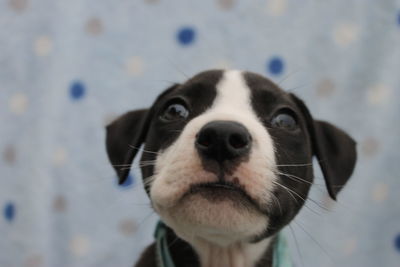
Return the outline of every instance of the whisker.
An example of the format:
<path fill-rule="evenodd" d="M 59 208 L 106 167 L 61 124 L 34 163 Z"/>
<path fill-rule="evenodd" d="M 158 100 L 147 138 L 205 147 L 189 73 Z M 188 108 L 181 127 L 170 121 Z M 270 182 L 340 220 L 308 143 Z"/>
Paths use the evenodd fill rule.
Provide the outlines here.
<path fill-rule="evenodd" d="M 292 180 L 300 182 L 300 181 L 308 184 L 318 186 L 317 189 L 322 192 L 326 192 L 319 188 L 320 187 L 324 187 L 324 185 L 322 184 L 317 183 L 308 181 L 302 178 L 295 175 L 281 172 L 277 171 L 275 171 L 276 174 L 285 176 Z"/>
<path fill-rule="evenodd" d="M 157 175 L 153 175 L 145 178 L 147 180 L 143 182 L 144 187 L 145 186 L 148 186 L 150 184 L 155 180 L 156 176 Z"/>
<path fill-rule="evenodd" d="M 304 227 L 299 224 L 299 223 L 294 220 L 292 221 L 305 232 L 319 247 L 328 257 L 332 262 L 332 263 L 336 263 L 335 262 L 333 258 L 323 247 L 308 231 L 306 231 Z"/>
<path fill-rule="evenodd" d="M 273 181 L 272 180 L 273 184 L 280 186 L 286 190 L 292 197 L 296 202 L 297 204 L 298 202 L 298 200 L 294 197 L 292 193 L 293 193 L 302 200 L 303 200 L 304 204 L 304 206 L 314 213 L 320 216 L 321 216 L 321 214 L 315 211 L 306 205 L 306 200 L 299 194 L 293 190 L 292 190 L 285 186 L 277 182 Z M 308 199 L 312 200 L 309 198 L 308 198 Z"/>
<path fill-rule="evenodd" d="M 289 223 L 288 227 L 289 225 L 290 230 L 295 242 L 297 253 L 299 254 L 299 258 L 302 266 L 304 267 L 304 261 L 302 253 L 301 255 L 299 244 L 292 226 Z"/>
<path fill-rule="evenodd" d="M 130 164 L 112 164 L 113 167 L 128 167 L 134 165 L 132 163 Z"/>
<path fill-rule="evenodd" d="M 290 167 L 294 166 L 292 167 L 305 166 L 311 166 L 314 164 L 310 163 L 306 163 L 304 164 L 278 164 L 275 166 L 280 167 Z"/>
<path fill-rule="evenodd" d="M 118 169 L 120 170 L 139 170 L 142 168 L 140 167 L 154 166 L 154 164 L 149 164 L 147 165 L 138 166 L 132 167 L 124 167 Z"/>
<path fill-rule="evenodd" d="M 156 163 L 156 161 L 150 161 L 146 162 L 141 162 L 137 165 L 140 167 L 144 166 L 155 165 Z"/>
<path fill-rule="evenodd" d="M 294 195 L 290 192 L 291 190 L 285 186 L 280 184 L 280 183 L 273 181 L 271 182 L 274 184 L 280 186 L 286 190 L 292 197 L 296 202 L 297 204 L 298 202 L 298 201 Z M 300 198 L 302 199 L 301 196 Z"/>
<path fill-rule="evenodd" d="M 321 204 L 317 201 L 309 197 L 306 199 L 312 202 L 320 208 L 324 210 L 325 211 L 330 212 L 330 209 L 329 209 Z"/>
<path fill-rule="evenodd" d="M 154 163 L 158 160 L 142 160 L 144 161 L 140 161 L 139 164 L 142 163 L 150 163 L 150 162 Z"/>
<path fill-rule="evenodd" d="M 169 62 L 175 69 L 176 70 L 182 75 L 183 75 L 185 79 L 189 79 L 190 77 L 185 73 L 184 73 L 182 69 L 178 67 L 178 65 L 174 63 L 171 59 L 167 59 Z"/>
<path fill-rule="evenodd" d="M 176 81 L 169 80 L 163 79 L 157 79 L 153 80 L 148 80 L 146 81 L 153 82 L 158 82 L 167 83 L 168 85 L 168 87 L 176 84 Z"/>
<path fill-rule="evenodd" d="M 129 170 L 137 170 L 141 168 L 141 167 L 154 166 L 155 166 L 155 163 L 139 164 L 137 166 L 133 167 L 134 166 L 133 162 L 132 164 L 128 164 L 114 165 L 113 166 L 118 168 L 120 171 Z M 122 167 L 120 168 L 117 167 Z"/>
<path fill-rule="evenodd" d="M 276 202 L 278 205 L 280 212 L 281 217 L 283 214 L 282 208 L 278 198 L 275 196 L 276 195 L 272 193 L 274 192 L 270 192 L 270 194 L 273 200 L 276 201 Z"/>
<path fill-rule="evenodd" d="M 302 84 L 294 87 L 285 89 L 287 92 L 292 92 L 296 90 L 310 85 L 310 83 L 308 82 L 303 84 Z"/>
<path fill-rule="evenodd" d="M 178 241 L 179 237 L 177 235 L 176 237 L 169 245 L 168 243 L 168 248 L 171 248 L 173 244 L 177 241 Z"/>
<path fill-rule="evenodd" d="M 142 150 L 144 153 L 149 153 L 158 155 L 159 153 L 154 151 L 150 151 L 143 149 Z M 139 148 L 134 146 L 130 144 L 129 143 L 129 147 L 133 149 L 138 150 L 138 151 L 141 150 L 140 147 Z"/>
<path fill-rule="evenodd" d="M 145 217 L 138 225 L 138 229 L 143 225 L 145 221 L 149 219 L 152 215 L 156 214 L 154 210 L 151 210 Z"/>
<path fill-rule="evenodd" d="M 118 169 L 122 170 L 124 170 L 133 169 L 131 170 L 140 169 L 142 167 L 152 166 L 156 166 L 155 165 L 156 162 L 151 162 L 147 163 L 140 163 L 136 166 L 132 167 L 134 164 L 123 166 L 120 168 Z"/>
<path fill-rule="evenodd" d="M 291 178 L 296 181 L 300 181 L 308 184 L 313 185 L 313 183 L 304 179 L 294 175 L 281 172 L 277 171 L 275 171 L 276 174 L 285 176 Z"/>
<path fill-rule="evenodd" d="M 299 68 L 296 70 L 294 70 L 289 73 L 283 77 L 280 81 L 277 82 L 278 86 L 281 86 L 283 82 L 293 75 L 299 72 L 300 71 L 302 70 Z"/>

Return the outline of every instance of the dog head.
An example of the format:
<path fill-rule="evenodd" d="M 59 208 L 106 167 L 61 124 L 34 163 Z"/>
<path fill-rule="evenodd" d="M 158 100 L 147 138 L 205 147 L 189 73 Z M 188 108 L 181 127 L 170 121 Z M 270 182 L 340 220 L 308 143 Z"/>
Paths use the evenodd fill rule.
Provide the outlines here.
<path fill-rule="evenodd" d="M 117 172 L 121 183 L 125 180 L 129 172 L 129 167 L 143 142 L 144 147 L 140 163 L 146 191 L 150 198 L 152 206 L 166 224 L 172 228 L 178 236 L 187 241 L 199 238 L 221 245 L 226 245 L 243 240 L 253 242 L 273 235 L 292 220 L 304 204 L 313 180 L 312 157 L 316 156 L 321 167 L 329 194 L 334 199 L 352 174 L 356 159 L 355 142 L 345 132 L 326 122 L 314 120 L 303 102 L 293 94 L 283 91 L 266 78 L 250 72 L 212 70 L 198 74 L 184 83 L 174 85 L 162 93 L 150 108 L 129 112 L 117 119 L 107 127 L 107 149 L 110 160 Z"/>

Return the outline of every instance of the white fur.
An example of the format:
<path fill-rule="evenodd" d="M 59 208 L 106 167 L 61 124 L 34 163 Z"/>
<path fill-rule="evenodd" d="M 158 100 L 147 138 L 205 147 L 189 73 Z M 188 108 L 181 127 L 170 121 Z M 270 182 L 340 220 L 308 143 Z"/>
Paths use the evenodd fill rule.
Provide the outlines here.
<path fill-rule="evenodd" d="M 229 200 L 214 203 L 195 194 L 181 200 L 192 184 L 217 181 L 216 175 L 203 169 L 200 159 L 194 145 L 196 135 L 201 128 L 209 122 L 217 120 L 229 120 L 238 122 L 244 125 L 251 134 L 253 142 L 249 160 L 240 164 L 232 175 L 225 178 L 229 181 L 236 178 L 250 196 L 263 206 L 269 205 L 271 198 L 271 192 L 273 188 L 273 181 L 277 179 L 274 173 L 276 167 L 274 152 L 273 141 L 251 106 L 250 91 L 246 84 L 240 71 L 226 71 L 222 79 L 217 85 L 217 95 L 211 107 L 205 112 L 192 120 L 187 124 L 178 138 L 170 147 L 160 153 L 156 160 L 155 175 L 150 191 L 150 196 L 155 209 L 166 223 L 175 231 L 177 235 L 194 246 L 201 258 L 202 266 L 233 266 L 237 267 L 252 266 L 266 248 L 269 241 L 264 241 L 257 244 L 249 244 L 248 239 L 264 231 L 268 224 L 268 217 L 256 210 L 240 209 Z"/>

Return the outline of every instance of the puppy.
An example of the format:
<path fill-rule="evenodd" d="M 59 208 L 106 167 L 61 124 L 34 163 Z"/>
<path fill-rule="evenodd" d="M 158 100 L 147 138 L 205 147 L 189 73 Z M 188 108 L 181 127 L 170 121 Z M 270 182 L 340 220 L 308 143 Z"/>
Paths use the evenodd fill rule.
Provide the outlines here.
<path fill-rule="evenodd" d="M 344 132 L 329 123 L 313 119 L 306 106 L 298 97 L 281 89 L 265 77 L 250 72 L 211 70 L 199 74 L 182 84 L 176 84 L 164 91 L 150 108 L 128 112 L 107 126 L 106 146 L 109 158 L 115 168 L 121 183 L 125 182 L 130 166 L 142 143 L 144 147 L 140 162 L 145 190 L 150 198 L 152 207 L 159 214 L 161 221 L 156 233 L 157 240 L 144 251 L 136 266 L 199 266 L 214 267 L 279 266 L 279 231 L 294 218 L 304 204 L 313 180 L 312 159 L 315 155 L 321 168 L 330 197 L 334 199 L 352 174 L 356 160 L 356 145 L 353 139 Z"/>

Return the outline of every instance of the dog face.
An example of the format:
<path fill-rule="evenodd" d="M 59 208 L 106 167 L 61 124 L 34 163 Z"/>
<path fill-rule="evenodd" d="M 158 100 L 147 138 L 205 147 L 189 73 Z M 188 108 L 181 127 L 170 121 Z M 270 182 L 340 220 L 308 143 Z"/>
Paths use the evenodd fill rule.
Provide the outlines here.
<path fill-rule="evenodd" d="M 262 76 L 247 72 L 214 70 L 198 74 L 183 84 L 177 84 L 169 88 L 160 95 L 151 108 L 130 112 L 122 116 L 107 127 L 107 148 L 110 160 L 115 167 L 122 183 L 126 177 L 131 163 L 142 143 L 144 148 L 141 160 L 141 167 L 146 191 L 150 197 L 152 205 L 164 222 L 174 230 L 178 236 L 189 242 L 199 238 L 224 246 L 240 241 L 254 242 L 273 235 L 294 218 L 303 205 L 313 181 L 312 157 L 316 155 L 322 169 L 330 196 L 334 199 L 353 171 L 356 159 L 355 142 L 344 132 L 325 122 L 314 120 L 302 101 L 292 94 L 287 93 Z"/>

